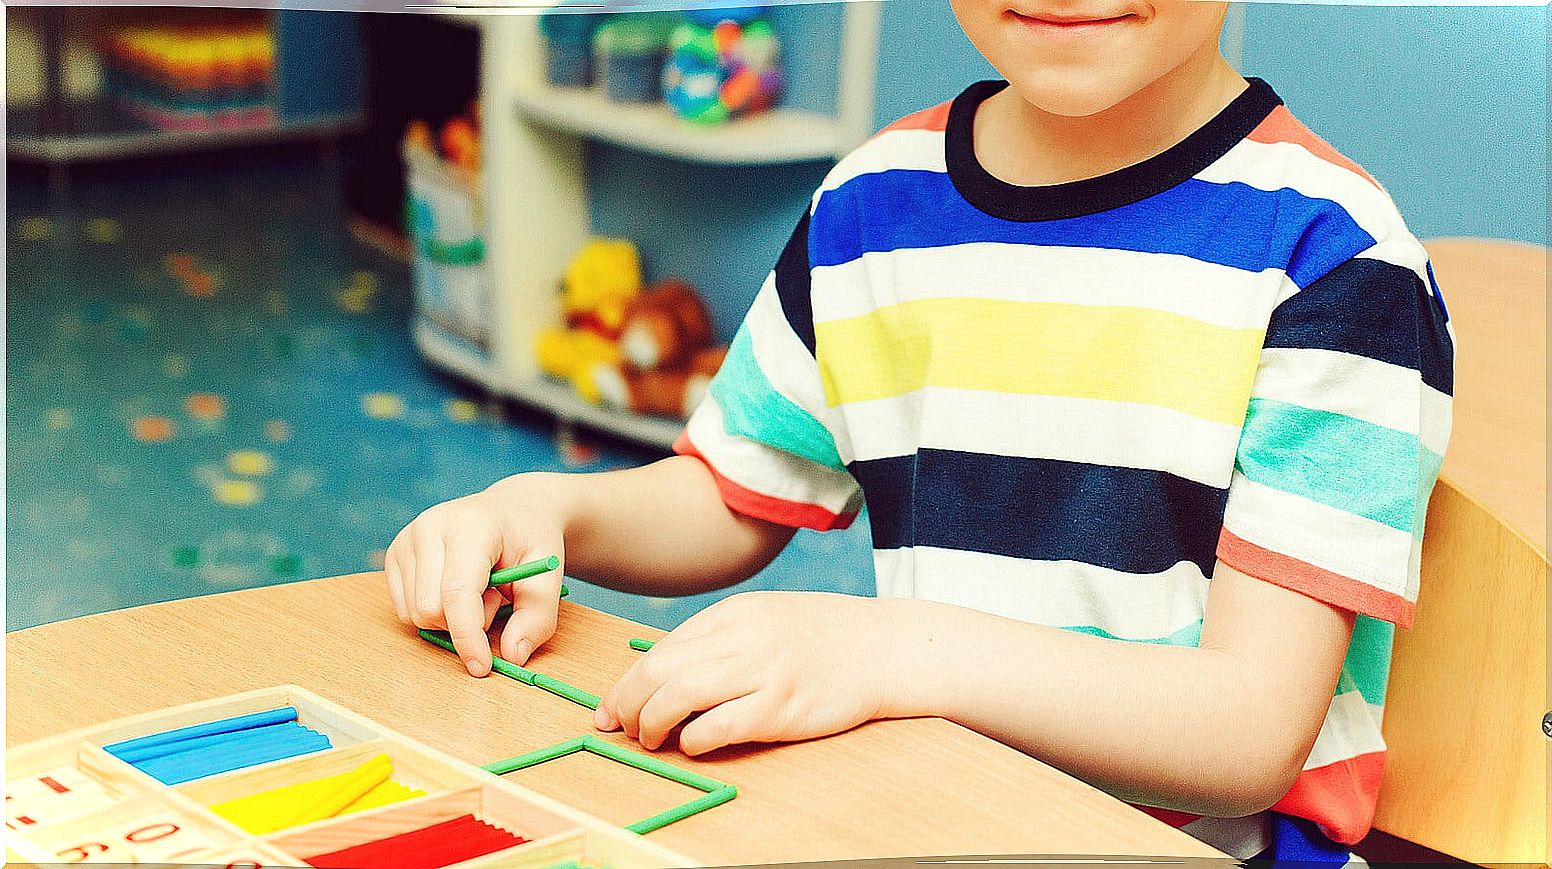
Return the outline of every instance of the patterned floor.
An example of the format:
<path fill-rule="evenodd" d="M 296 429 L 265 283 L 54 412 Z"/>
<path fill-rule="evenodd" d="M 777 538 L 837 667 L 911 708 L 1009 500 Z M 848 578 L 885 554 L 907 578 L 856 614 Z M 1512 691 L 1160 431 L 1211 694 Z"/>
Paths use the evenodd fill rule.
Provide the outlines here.
<path fill-rule="evenodd" d="M 188 168 L 73 182 L 67 202 L 48 203 L 42 187 L 13 179 L 8 189 L 6 400 L 6 630 L 157 601 L 375 568 L 394 532 L 423 508 L 520 470 L 618 467 L 651 458 L 615 447 L 560 454 L 546 420 L 504 408 L 435 374 L 422 364 L 407 337 L 411 293 L 407 268 L 348 239 L 335 166 L 308 159 L 246 163 L 237 169 Z M 815 588 L 871 593 L 867 532 L 859 525 L 852 532 L 801 535 L 779 560 L 743 588 Z M 727 592 L 675 600 L 642 598 L 575 583 L 573 599 L 668 629 Z"/>

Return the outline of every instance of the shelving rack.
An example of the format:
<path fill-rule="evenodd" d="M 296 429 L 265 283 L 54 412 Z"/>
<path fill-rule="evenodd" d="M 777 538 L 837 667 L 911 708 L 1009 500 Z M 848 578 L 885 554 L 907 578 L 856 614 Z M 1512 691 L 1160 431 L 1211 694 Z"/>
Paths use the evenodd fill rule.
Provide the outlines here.
<path fill-rule="evenodd" d="M 75 99 L 64 93 L 64 48 L 68 13 L 84 11 L 63 6 L 45 6 L 36 10 L 40 41 L 44 93 L 38 105 L 7 106 L 6 157 L 44 164 L 57 172 L 68 164 L 290 141 L 320 140 L 342 135 L 356 128 L 361 121 L 359 110 L 347 100 L 316 111 L 291 111 L 286 96 L 290 89 L 305 86 L 288 68 L 288 57 L 282 56 L 277 67 L 276 122 L 266 126 L 192 131 L 167 131 L 130 116 L 105 98 Z M 307 12 L 277 11 L 268 14 L 278 37 L 299 25 L 293 17 Z"/>
<path fill-rule="evenodd" d="M 414 328 L 414 340 L 427 359 L 500 395 L 547 410 L 563 425 L 581 424 L 648 446 L 667 448 L 682 428 L 682 422 L 595 407 L 539 373 L 533 349 L 539 330 L 560 320 L 556 288 L 562 271 L 589 234 L 584 146 L 590 139 L 676 160 L 716 165 L 768 166 L 839 158 L 872 134 L 880 9 L 878 2 L 845 2 L 841 26 L 835 112 L 826 114 L 779 106 L 763 114 L 710 128 L 677 119 L 666 106 L 620 105 L 592 91 L 549 86 L 544 75 L 545 50 L 535 8 L 484 10 L 421 7 L 422 11 L 451 15 L 481 30 L 481 95 L 487 259 L 492 277 L 494 330 L 489 357 L 422 321 Z"/>

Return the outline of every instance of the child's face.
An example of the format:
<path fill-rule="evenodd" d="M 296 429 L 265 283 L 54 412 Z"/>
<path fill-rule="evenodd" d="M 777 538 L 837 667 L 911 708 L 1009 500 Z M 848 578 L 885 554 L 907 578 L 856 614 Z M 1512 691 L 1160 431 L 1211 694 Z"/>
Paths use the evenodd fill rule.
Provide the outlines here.
<path fill-rule="evenodd" d="M 1206 50 L 1214 53 L 1228 3 L 1205 0 L 950 0 L 956 16 L 971 41 L 1022 98 L 1046 112 L 1075 117 L 1091 115 L 1113 107 Z"/>

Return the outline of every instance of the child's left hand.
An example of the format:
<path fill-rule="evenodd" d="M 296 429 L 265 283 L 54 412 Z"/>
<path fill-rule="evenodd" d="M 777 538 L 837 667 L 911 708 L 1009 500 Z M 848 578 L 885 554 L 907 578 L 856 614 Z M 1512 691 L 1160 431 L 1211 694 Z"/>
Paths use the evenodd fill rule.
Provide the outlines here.
<path fill-rule="evenodd" d="M 648 749 L 658 749 L 675 726 L 700 711 L 679 733 L 680 750 L 692 756 L 737 743 L 795 741 L 841 732 L 879 716 L 889 675 L 882 612 L 888 601 L 829 593 L 753 592 L 735 595 L 704 609 L 665 637 L 627 671 L 601 701 L 594 722 L 602 730 L 622 729 Z"/>

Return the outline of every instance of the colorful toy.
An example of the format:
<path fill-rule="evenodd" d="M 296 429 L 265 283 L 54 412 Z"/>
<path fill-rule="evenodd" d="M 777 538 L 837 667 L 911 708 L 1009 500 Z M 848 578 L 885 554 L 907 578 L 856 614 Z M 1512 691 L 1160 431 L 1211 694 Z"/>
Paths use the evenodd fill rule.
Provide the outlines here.
<path fill-rule="evenodd" d="M 746 9 L 692 10 L 686 13 L 687 19 L 670 35 L 670 56 L 663 68 L 663 89 L 666 101 L 680 116 L 697 123 L 716 124 L 737 116 L 756 113 L 772 106 L 784 83 L 778 62 L 779 46 L 772 28 L 761 7 Z"/>
<path fill-rule="evenodd" d="M 637 413 L 687 418 L 704 397 L 711 381 L 726 356 L 726 348 L 704 348 L 691 357 L 687 364 L 665 369 L 639 369 L 629 365 L 602 366 L 594 370 L 591 378 L 604 405 Z"/>
<path fill-rule="evenodd" d="M 172 22 L 120 27 L 109 32 L 102 40 L 101 54 L 104 59 L 104 91 L 129 112 L 162 129 L 196 130 L 274 125 L 275 46 L 272 29 L 265 19 L 246 13 L 233 13 L 208 21 Z"/>
<path fill-rule="evenodd" d="M 638 369 L 672 368 L 686 361 L 698 351 L 710 345 L 713 335 L 710 314 L 694 288 L 682 280 L 673 279 L 659 283 L 628 303 L 620 338 L 622 355 Z"/>
<path fill-rule="evenodd" d="M 580 87 L 592 84 L 594 79 L 592 52 L 594 34 L 602 20 L 600 15 L 566 10 L 566 3 L 539 16 L 539 28 L 546 40 L 548 49 L 546 71 L 549 82 L 557 86 Z"/>
<path fill-rule="evenodd" d="M 536 356 L 541 371 L 553 377 L 569 382 L 578 395 L 591 403 L 598 403 L 601 399 L 594 373 L 601 366 L 615 366 L 620 360 L 619 348 L 615 342 L 590 329 L 564 328 L 550 328 L 541 332 L 536 343 Z"/>
<path fill-rule="evenodd" d="M 640 291 L 642 279 L 639 253 L 632 242 L 620 239 L 596 238 L 587 243 L 569 265 L 562 279 L 562 306 L 567 326 L 574 329 L 587 329 L 612 340 L 618 338 L 624 319 L 626 306 Z"/>
<path fill-rule="evenodd" d="M 594 35 L 593 49 L 607 97 L 618 102 L 643 103 L 657 102 L 661 97 L 661 75 L 664 58 L 677 17 L 666 13 L 616 13 L 598 27 Z"/>
<path fill-rule="evenodd" d="M 585 377 L 604 406 L 639 413 L 686 417 L 699 402 L 726 352 L 711 346 L 713 335 L 710 315 L 696 291 L 685 281 L 672 279 L 646 289 L 628 305 L 620 339 L 620 358 L 613 362 L 598 362 Z"/>

